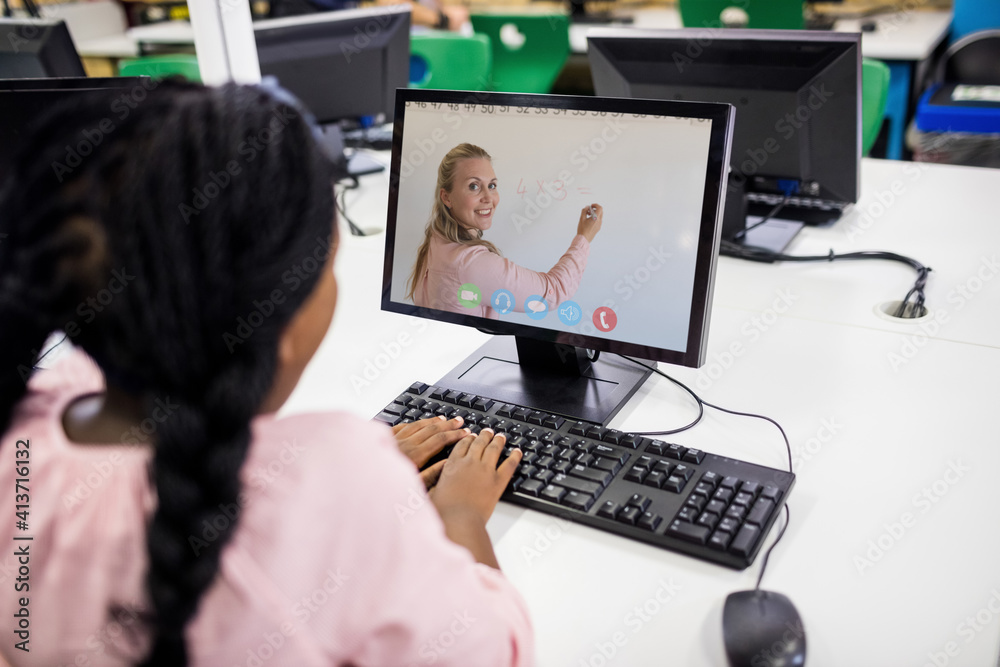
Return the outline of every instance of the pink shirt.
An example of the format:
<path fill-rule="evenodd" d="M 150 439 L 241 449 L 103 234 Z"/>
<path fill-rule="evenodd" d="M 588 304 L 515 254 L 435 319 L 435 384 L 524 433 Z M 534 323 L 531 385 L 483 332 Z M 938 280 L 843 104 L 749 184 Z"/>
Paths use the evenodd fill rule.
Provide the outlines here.
<path fill-rule="evenodd" d="M 491 252 L 485 246 L 473 246 L 450 242 L 437 234 L 432 234 L 425 273 L 418 281 L 414 293 L 414 302 L 418 306 L 493 319 L 499 319 L 497 312 L 488 305 L 494 292 L 504 288 L 513 294 L 515 312 L 524 312 L 524 305 L 529 296 L 538 295 L 544 298 L 550 310 L 574 295 L 581 281 L 589 254 L 590 242 L 581 235 L 575 235 L 568 249 L 550 270 L 544 273 L 529 270 Z M 466 308 L 458 302 L 458 289 L 465 283 L 472 283 L 480 289 L 482 306 Z"/>
<path fill-rule="evenodd" d="M 449 665 L 532 665 L 533 635 L 524 601 L 500 572 L 474 562 L 468 551 L 449 541 L 414 469 L 385 427 L 340 413 L 254 419 L 252 443 L 242 473 L 242 517 L 222 555 L 219 571 L 186 633 L 192 665 L 214 666 Z M 6 619 L 0 653 L 14 665 L 90 667 L 133 664 L 144 652 L 129 644 L 127 631 L 141 627 L 132 616 L 112 621 L 107 612 L 114 603 L 137 608 L 144 604 L 145 525 L 156 504 L 148 479 L 151 449 L 141 445 L 77 445 L 66 440 L 60 417 L 72 398 L 104 388 L 100 371 L 82 352 L 74 352 L 51 370 L 36 373 L 0 444 L 0 545 L 0 617 Z M 25 531 L 15 527 L 15 477 L 26 477 L 30 508 Z M 17 651 L 11 629 L 22 606 L 27 598 L 29 652 Z M 15 592 L 20 565 L 15 549 L 27 549 L 27 590 Z M 163 397 L 160 418 L 169 419 L 170 397 Z M 221 508 L 216 521 L 224 524 L 234 508 Z M 206 525 L 198 539 L 212 540 L 213 528 Z M 28 451 L 28 458 L 16 458 L 16 451 Z M 15 461 L 29 469 L 15 472 Z"/>

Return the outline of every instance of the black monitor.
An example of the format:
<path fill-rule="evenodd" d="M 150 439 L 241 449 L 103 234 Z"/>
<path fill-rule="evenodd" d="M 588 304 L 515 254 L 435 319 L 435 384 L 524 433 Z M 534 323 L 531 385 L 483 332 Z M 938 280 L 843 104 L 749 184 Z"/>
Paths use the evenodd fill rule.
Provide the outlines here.
<path fill-rule="evenodd" d="M 693 28 L 677 30 L 626 30 L 597 29 L 588 33 L 590 63 L 596 94 L 655 99 L 727 102 L 737 107 L 725 237 L 741 234 L 747 213 L 764 216 L 783 204 L 778 217 L 815 224 L 838 219 L 845 208 L 857 201 L 860 187 L 861 127 L 861 34 L 780 30 L 710 30 Z M 777 239 L 779 249 L 789 239 Z"/>
<path fill-rule="evenodd" d="M 384 310 L 468 326 L 497 335 L 440 381 L 443 386 L 576 419 L 607 424 L 650 372 L 608 352 L 696 367 L 705 360 L 733 113 L 730 105 L 549 95 L 470 93 L 428 90 L 402 90 L 397 93 L 381 305 Z M 437 198 L 437 170 L 446 153 L 467 142 L 491 154 L 500 203 L 489 210 L 485 236 L 501 254 L 466 255 L 470 248 L 459 243 L 440 245 L 426 265 L 429 277 L 410 299 L 407 286 Z M 595 202 L 604 208 L 602 227 L 582 258 L 577 226 Z M 595 362 L 588 350 L 606 353 Z"/>
<path fill-rule="evenodd" d="M 0 19 L 0 79 L 63 77 L 85 77 L 85 71 L 65 23 L 61 20 L 25 19 Z"/>
<path fill-rule="evenodd" d="M 74 161 L 85 156 L 96 142 L 108 131 L 113 131 L 115 124 L 129 112 L 129 103 L 134 104 L 132 100 L 121 100 L 118 90 L 124 95 L 131 96 L 136 91 L 135 99 L 144 98 L 145 92 L 152 84 L 148 77 L 127 77 L 97 78 L 78 77 L 74 78 L 24 79 L 0 80 L 0 185 L 4 181 L 10 169 L 10 164 L 33 129 L 36 122 L 57 106 L 78 96 L 101 91 L 113 91 L 109 97 L 108 116 L 103 126 L 92 128 L 90 135 L 81 139 L 82 146 L 67 147 L 67 160 L 63 168 L 71 169 Z M 59 165 L 53 165 L 54 169 L 59 169 Z"/>
<path fill-rule="evenodd" d="M 408 86 L 410 7 L 394 5 L 363 9 L 351 9 L 286 18 L 258 21 L 253 24 L 261 75 L 276 77 L 282 86 L 296 95 L 324 125 L 346 120 L 355 122 L 361 117 L 382 115 L 391 122 L 395 89 Z"/>

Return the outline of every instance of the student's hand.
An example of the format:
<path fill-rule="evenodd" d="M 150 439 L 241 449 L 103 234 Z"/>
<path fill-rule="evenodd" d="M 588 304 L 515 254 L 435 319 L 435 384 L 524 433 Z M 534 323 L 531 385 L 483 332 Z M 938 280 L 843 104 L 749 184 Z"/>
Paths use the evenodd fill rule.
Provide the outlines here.
<path fill-rule="evenodd" d="M 505 435 L 495 435 L 491 429 L 484 429 L 477 435 L 467 435 L 457 443 L 448 459 L 430 496 L 446 524 L 454 517 L 471 518 L 485 525 L 522 458 L 522 450 L 516 449 L 498 468 L 497 464 L 506 442 Z"/>
<path fill-rule="evenodd" d="M 582 210 L 578 226 L 577 233 L 584 236 L 589 242 L 593 242 L 594 238 L 601 229 L 603 214 L 603 208 L 598 204 L 595 203 L 590 206 L 586 207 Z M 593 216 L 590 215 L 593 208 Z"/>
<path fill-rule="evenodd" d="M 392 430 L 401 452 L 413 461 L 418 470 L 445 447 L 454 444 L 470 433 L 467 429 L 462 428 L 463 422 L 461 416 L 448 421 L 439 416 L 394 426 Z M 427 489 L 431 488 L 436 484 L 446 461 L 440 461 L 420 473 Z"/>

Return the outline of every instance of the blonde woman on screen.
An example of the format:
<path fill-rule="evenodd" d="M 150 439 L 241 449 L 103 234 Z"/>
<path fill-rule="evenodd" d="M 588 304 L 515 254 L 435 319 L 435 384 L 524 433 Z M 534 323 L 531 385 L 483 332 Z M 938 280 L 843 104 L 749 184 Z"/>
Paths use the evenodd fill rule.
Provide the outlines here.
<path fill-rule="evenodd" d="M 572 297 L 579 285 L 585 269 L 591 243 L 601 228 L 603 211 L 599 204 L 592 204 L 581 211 L 576 233 L 566 251 L 548 272 L 538 272 L 521 266 L 505 258 L 494 244 L 483 238 L 483 233 L 492 226 L 500 199 L 497 180 L 489 154 L 479 146 L 463 143 L 450 150 L 439 164 L 435 201 L 413 271 L 407 283 L 407 297 L 419 306 L 498 320 L 499 315 L 487 300 L 498 290 L 510 291 L 512 304 L 505 304 L 504 312 L 523 312 L 530 296 L 541 296 L 549 310 Z M 474 285 L 478 291 L 462 290 L 467 285 Z"/>

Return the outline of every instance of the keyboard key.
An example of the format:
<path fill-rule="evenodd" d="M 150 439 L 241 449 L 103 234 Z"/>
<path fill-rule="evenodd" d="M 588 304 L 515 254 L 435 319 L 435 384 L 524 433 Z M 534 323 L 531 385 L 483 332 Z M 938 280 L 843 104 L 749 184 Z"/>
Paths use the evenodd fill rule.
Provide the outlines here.
<path fill-rule="evenodd" d="M 709 484 L 713 486 L 713 488 L 718 485 L 722 478 L 719 474 L 712 471 L 706 471 L 702 476 L 701 481 L 705 483 Z"/>
<path fill-rule="evenodd" d="M 526 408 L 518 408 L 512 413 L 511 418 L 520 421 L 526 421 L 527 416 L 532 412 Z"/>
<path fill-rule="evenodd" d="M 516 406 L 509 404 L 503 404 L 497 411 L 497 415 L 501 417 L 510 418 L 516 408 Z"/>
<path fill-rule="evenodd" d="M 408 389 L 409 392 L 419 395 L 424 393 L 424 391 L 428 388 L 427 384 L 420 382 L 413 382 Z"/>
<path fill-rule="evenodd" d="M 573 448 L 581 452 L 586 453 L 591 453 L 595 451 L 596 444 L 591 441 L 585 440 L 578 440 L 573 444 Z"/>
<path fill-rule="evenodd" d="M 731 517 L 723 517 L 717 526 L 715 530 L 735 534 L 740 526 L 740 522 Z"/>
<path fill-rule="evenodd" d="M 543 447 L 540 451 L 541 454 L 547 456 L 555 456 L 560 450 L 560 446 L 556 443 L 552 443 Z"/>
<path fill-rule="evenodd" d="M 492 400 L 480 397 L 476 399 L 473 403 L 472 407 L 477 410 L 484 412 L 488 411 L 494 404 Z"/>
<path fill-rule="evenodd" d="M 637 465 L 635 465 L 625 474 L 625 479 L 633 482 L 642 483 L 647 473 L 647 469 Z"/>
<path fill-rule="evenodd" d="M 659 456 L 665 456 L 669 446 L 666 442 L 659 440 L 652 440 L 648 446 L 646 447 L 646 451 L 649 452 L 654 453 Z"/>
<path fill-rule="evenodd" d="M 672 464 L 667 461 L 659 460 L 655 462 L 653 469 L 657 471 L 661 472 L 669 476 L 671 474 L 671 470 Z"/>
<path fill-rule="evenodd" d="M 634 465 L 640 466 L 647 470 L 647 471 L 652 469 L 656 461 L 652 457 L 643 455 L 638 458 L 634 463 Z"/>
<path fill-rule="evenodd" d="M 630 497 L 626 503 L 627 506 L 633 506 L 637 507 L 642 511 L 646 511 L 648 508 L 651 502 L 649 498 L 639 493 L 635 493 Z"/>
<path fill-rule="evenodd" d="M 664 473 L 655 470 L 646 475 L 646 476 L 642 483 L 647 486 L 658 488 L 662 486 L 667 477 Z"/>
<path fill-rule="evenodd" d="M 422 411 L 416 408 L 412 408 L 405 413 L 403 417 L 414 421 L 419 420 L 422 413 Z"/>
<path fill-rule="evenodd" d="M 413 398 L 409 401 L 409 405 L 413 407 L 421 408 L 425 410 L 427 409 L 424 406 L 428 403 L 425 399 L 417 397 L 419 398 Z"/>
<path fill-rule="evenodd" d="M 558 474 L 553 478 L 552 483 L 561 486 L 566 487 L 567 489 L 589 494 L 595 496 L 602 490 L 602 486 L 596 482 L 579 479 L 562 474 Z"/>
<path fill-rule="evenodd" d="M 473 394 L 465 393 L 460 395 L 456 402 L 463 407 L 471 408 L 476 400 L 479 398 Z"/>
<path fill-rule="evenodd" d="M 594 425 L 588 428 L 585 434 L 586 436 L 595 440 L 602 440 L 605 433 L 606 429 L 600 426 Z"/>
<path fill-rule="evenodd" d="M 394 426 L 398 424 L 401 420 L 400 416 L 385 412 L 381 412 L 380 414 L 375 417 L 375 419 L 384 423 L 390 426 Z"/>
<path fill-rule="evenodd" d="M 667 529 L 667 534 L 686 541 L 704 545 L 706 542 L 711 531 L 709 528 L 697 524 L 674 520 Z"/>
<path fill-rule="evenodd" d="M 631 525 L 635 525 L 636 522 L 641 515 L 641 511 L 636 507 L 626 507 L 617 514 L 616 519 L 617 521 Z"/>
<path fill-rule="evenodd" d="M 597 457 L 595 462 L 591 465 L 596 468 L 607 471 L 613 474 L 617 473 L 622 467 L 618 460 L 604 457 Z M 584 455 L 589 457 L 590 455 Z"/>
<path fill-rule="evenodd" d="M 573 465 L 572 463 L 566 460 L 557 460 L 557 462 L 551 466 L 550 470 L 551 470 L 559 474 L 567 474 L 571 469 Z"/>
<path fill-rule="evenodd" d="M 687 499 L 686 506 L 694 507 L 700 513 L 707 503 L 707 499 L 701 496 L 693 495 L 693 494 Z"/>
<path fill-rule="evenodd" d="M 518 466 L 517 474 L 527 478 L 533 477 L 540 470 L 534 466 L 529 464 L 525 464 L 522 459 L 522 463 Z"/>
<path fill-rule="evenodd" d="M 733 476 L 727 476 L 722 479 L 721 484 L 722 486 L 736 490 L 735 489 L 739 486 L 740 480 Z"/>
<path fill-rule="evenodd" d="M 717 500 L 713 500 L 708 502 L 703 511 L 715 513 L 715 514 L 721 516 L 725 511 L 727 506 L 726 503 L 721 502 Z"/>
<path fill-rule="evenodd" d="M 620 508 L 618 504 L 609 500 L 603 503 L 597 511 L 597 515 L 605 518 L 614 519 Z"/>
<path fill-rule="evenodd" d="M 769 485 L 763 487 L 761 492 L 761 496 L 769 499 L 776 503 L 780 500 L 782 494 L 781 490 L 776 487 Z"/>
<path fill-rule="evenodd" d="M 556 474 L 550 470 L 545 469 L 541 469 L 534 475 L 534 479 L 544 483 L 544 484 L 548 484 Z"/>
<path fill-rule="evenodd" d="M 574 460 L 579 454 L 572 449 L 567 447 L 559 451 L 556 456 L 559 459 L 570 461 Z"/>
<path fill-rule="evenodd" d="M 729 504 L 734 495 L 734 491 L 726 487 L 720 487 L 712 496 L 713 500 L 721 502 L 724 506 Z M 747 503 L 739 503 L 744 505 Z"/>
<path fill-rule="evenodd" d="M 557 442 L 558 438 L 557 434 L 550 431 L 543 431 L 539 440 L 546 444 Z"/>
<path fill-rule="evenodd" d="M 586 432 L 590 425 L 585 422 L 576 422 L 570 427 L 569 432 L 571 434 L 581 436 L 585 436 Z"/>
<path fill-rule="evenodd" d="M 541 492 L 540 497 L 546 500 L 558 503 L 567 494 L 567 490 L 560 486 L 549 484 Z"/>
<path fill-rule="evenodd" d="M 596 444 L 593 450 L 590 452 L 598 455 L 616 459 L 623 464 L 627 461 L 630 456 L 628 451 L 602 444 Z"/>
<path fill-rule="evenodd" d="M 700 450 L 694 449 L 688 449 L 683 455 L 682 459 L 686 462 L 692 463 L 699 464 L 703 461 L 705 457 L 705 453 Z"/>
<path fill-rule="evenodd" d="M 534 464 L 542 468 L 549 468 L 555 463 L 555 459 L 551 456 L 543 455 Z"/>
<path fill-rule="evenodd" d="M 383 411 L 395 415 L 401 415 L 405 413 L 408 409 L 405 405 L 398 403 L 394 402 L 386 407 Z"/>
<path fill-rule="evenodd" d="M 451 403 L 457 403 L 459 398 L 462 394 L 462 392 L 452 390 L 447 392 L 444 396 L 444 400 L 445 400 Z"/>
<path fill-rule="evenodd" d="M 673 492 L 678 493 L 682 491 L 687 481 L 675 475 L 670 475 L 663 484 L 662 488 Z"/>
<path fill-rule="evenodd" d="M 619 444 L 625 446 L 636 449 L 640 446 L 641 438 L 634 434 L 628 433 L 620 440 Z"/>
<path fill-rule="evenodd" d="M 409 393 L 404 393 L 397 396 L 394 400 L 394 402 L 409 406 L 410 402 L 413 397 Z"/>
<path fill-rule="evenodd" d="M 742 521 L 745 516 L 746 516 L 747 508 L 739 505 L 734 504 L 729 506 L 725 513 L 725 517 L 731 517 L 738 521 Z"/>
<path fill-rule="evenodd" d="M 729 547 L 730 551 L 744 557 L 750 554 L 760 535 L 761 531 L 759 527 L 749 523 L 744 524 Z"/>
<path fill-rule="evenodd" d="M 694 473 L 693 469 L 683 464 L 677 464 L 670 473 L 674 475 L 680 477 L 686 481 L 692 477 Z"/>
<path fill-rule="evenodd" d="M 596 462 L 597 458 L 592 455 L 588 454 L 581 454 L 575 461 L 576 464 L 584 466 L 589 467 L 593 466 Z"/>
<path fill-rule="evenodd" d="M 615 429 L 608 429 L 604 434 L 602 438 L 603 441 L 613 444 L 619 444 L 624 436 L 624 433 L 619 430 Z"/>
<path fill-rule="evenodd" d="M 594 502 L 593 496 L 579 493 L 574 491 L 569 491 L 562 500 L 562 504 L 583 511 L 587 511 Z"/>
<path fill-rule="evenodd" d="M 646 511 L 640 517 L 637 525 L 641 528 L 643 528 L 654 532 L 662 520 L 660 516 L 652 512 Z"/>
<path fill-rule="evenodd" d="M 684 521 L 692 522 L 696 521 L 699 515 L 699 511 L 693 507 L 684 507 L 677 513 L 677 518 Z"/>
<path fill-rule="evenodd" d="M 761 486 L 758 482 L 744 481 L 740 488 L 740 491 L 750 494 L 752 496 L 756 497 L 757 493 L 761 490 Z"/>
<path fill-rule="evenodd" d="M 543 482 L 536 479 L 530 479 L 522 483 L 522 484 L 518 490 L 523 493 L 537 497 L 541 491 L 546 486 Z"/>
<path fill-rule="evenodd" d="M 741 492 L 735 495 L 737 496 L 731 501 L 735 504 L 747 507 L 752 503 L 753 499 L 751 495 L 746 493 Z"/>
<path fill-rule="evenodd" d="M 528 423 L 533 424 L 540 426 L 543 424 L 546 415 L 539 411 L 534 411 L 527 415 L 526 420 Z"/>
<path fill-rule="evenodd" d="M 448 393 L 446 389 L 435 387 L 433 387 L 430 396 L 431 400 L 444 400 L 445 395 Z"/>
<path fill-rule="evenodd" d="M 665 455 L 670 458 L 678 460 L 681 460 L 686 450 L 685 448 L 679 445 L 675 444 L 669 444 L 665 451 Z"/>
<path fill-rule="evenodd" d="M 711 548 L 723 551 L 727 549 L 732 539 L 732 535 L 729 533 L 716 530 L 709 540 L 708 544 Z"/>
<path fill-rule="evenodd" d="M 697 494 L 703 496 L 707 498 L 713 496 L 713 488 L 711 485 L 704 482 L 699 482 L 695 487 L 692 493 Z"/>
<path fill-rule="evenodd" d="M 542 425 L 548 428 L 559 429 L 565 421 L 565 419 L 561 417 L 554 415 L 547 415 L 544 419 Z"/>
<path fill-rule="evenodd" d="M 698 525 L 713 529 L 714 529 L 719 521 L 719 515 L 706 511 L 699 516 L 696 522 Z"/>
<path fill-rule="evenodd" d="M 768 521 L 776 505 L 766 498 L 760 498 L 753 506 L 746 518 L 747 523 L 756 524 L 762 526 Z"/>

